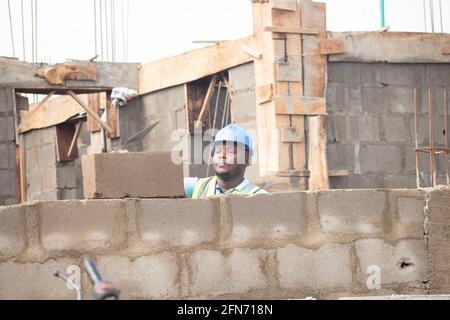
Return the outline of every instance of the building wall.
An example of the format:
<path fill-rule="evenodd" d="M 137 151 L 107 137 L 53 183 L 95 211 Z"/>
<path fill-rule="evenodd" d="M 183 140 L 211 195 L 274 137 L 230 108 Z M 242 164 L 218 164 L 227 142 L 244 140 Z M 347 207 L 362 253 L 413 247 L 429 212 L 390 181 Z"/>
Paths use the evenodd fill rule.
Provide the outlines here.
<path fill-rule="evenodd" d="M 0 227 L 3 239 L 0 245 L 0 299 L 72 299 L 76 296 L 63 282 L 52 277 L 55 270 L 65 271 L 68 266 L 82 266 L 82 257 L 87 255 L 95 258 L 104 279 L 112 281 L 122 290 L 122 297 L 126 299 L 207 298 L 330 298 L 373 295 L 449 293 L 447 236 L 449 208 L 444 206 L 450 195 L 448 190 L 333 190 L 316 193 L 300 192 L 256 195 L 252 197 L 222 197 L 204 200 L 178 199 L 138 199 L 104 200 L 42 201 L 19 206 L 0 207 Z M 86 297 L 90 298 L 90 285 L 84 271 L 80 280 Z M 369 279 L 373 272 L 377 273 L 380 289 L 369 289 L 367 283 L 377 285 Z"/>
<path fill-rule="evenodd" d="M 87 148 L 90 143 L 90 139 L 89 134 L 86 129 L 86 122 L 83 122 L 82 128 L 77 142 L 79 157 L 74 160 L 61 162 L 57 160 L 56 129 L 54 126 L 47 128 L 32 130 L 23 134 L 25 146 L 25 157 L 26 187 L 27 201 L 38 200 L 57 200 L 80 199 L 84 198 L 83 194 L 83 190 L 81 166 L 81 156 L 87 153 Z"/>
<path fill-rule="evenodd" d="M 0 205 L 17 204 L 16 189 L 16 159 L 15 154 L 16 150 L 15 137 L 15 132 L 13 104 L 13 91 L 10 89 L 0 89 Z"/>
<path fill-rule="evenodd" d="M 327 123 L 328 147 L 327 153 L 329 170 L 346 169 L 350 175 L 346 177 L 331 177 L 330 182 L 332 188 L 377 188 L 384 187 L 395 188 L 399 187 L 416 188 L 415 153 L 415 135 L 412 90 L 416 86 L 419 124 L 418 133 L 419 146 L 426 146 L 430 143 L 428 131 L 428 88 L 432 87 L 433 103 L 435 115 L 435 133 L 437 145 L 444 147 L 444 90 L 450 91 L 450 64 L 400 64 L 328 62 L 327 110 L 329 114 Z M 428 156 L 420 153 L 420 178 L 421 186 L 428 186 L 429 176 Z M 438 182 L 445 185 L 445 161 L 441 156 L 436 164 L 439 174 Z"/>

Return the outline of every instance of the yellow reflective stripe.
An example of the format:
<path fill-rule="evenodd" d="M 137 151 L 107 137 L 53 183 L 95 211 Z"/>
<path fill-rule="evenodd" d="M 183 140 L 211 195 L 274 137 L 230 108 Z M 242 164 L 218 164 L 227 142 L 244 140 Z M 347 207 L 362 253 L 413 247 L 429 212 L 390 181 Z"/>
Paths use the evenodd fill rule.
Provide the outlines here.
<path fill-rule="evenodd" d="M 194 190 L 191 198 L 193 199 L 197 199 L 211 195 L 214 195 L 215 188 L 216 178 L 215 176 L 212 177 L 202 178 L 198 180 L 194 188 Z"/>

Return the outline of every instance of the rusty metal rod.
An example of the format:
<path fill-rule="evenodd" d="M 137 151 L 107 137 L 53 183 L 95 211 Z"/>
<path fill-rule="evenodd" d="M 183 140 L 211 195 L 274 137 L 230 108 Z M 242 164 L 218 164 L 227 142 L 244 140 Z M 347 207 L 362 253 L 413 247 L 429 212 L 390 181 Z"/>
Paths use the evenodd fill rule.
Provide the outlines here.
<path fill-rule="evenodd" d="M 428 88 L 428 95 L 429 127 L 429 131 L 430 147 L 434 149 L 434 126 L 432 105 L 431 92 L 431 88 Z M 435 168 L 435 162 L 434 164 L 435 157 L 433 152 L 430 152 L 429 156 L 430 178 L 430 187 L 434 187 L 435 185 L 435 179 L 436 175 Z"/>
<path fill-rule="evenodd" d="M 448 107 L 447 90 L 445 90 L 444 93 L 444 106 L 445 110 L 444 114 L 445 120 L 444 118 L 445 124 L 444 134 L 445 142 L 445 148 L 448 149 Z M 445 156 L 446 164 L 445 162 L 446 172 L 446 185 L 448 186 L 450 185 L 449 172 L 448 156 L 448 152 L 447 151 Z"/>
<path fill-rule="evenodd" d="M 415 146 L 416 150 L 415 154 L 416 160 L 416 184 L 417 188 L 420 188 L 420 182 L 419 163 L 419 153 L 417 152 L 418 144 L 418 131 L 417 112 L 417 88 L 413 88 L 413 107 L 414 111 L 415 131 Z"/>

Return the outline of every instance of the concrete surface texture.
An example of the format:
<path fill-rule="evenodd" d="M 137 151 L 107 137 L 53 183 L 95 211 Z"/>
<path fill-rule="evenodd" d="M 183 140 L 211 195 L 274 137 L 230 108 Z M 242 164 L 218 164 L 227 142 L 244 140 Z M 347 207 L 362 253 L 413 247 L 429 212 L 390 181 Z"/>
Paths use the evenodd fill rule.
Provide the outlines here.
<path fill-rule="evenodd" d="M 22 205 L 0 207 L 0 299 L 69 299 L 76 296 L 62 281 L 53 278 L 52 274 L 55 270 L 66 271 L 66 267 L 81 268 L 83 256 L 92 256 L 104 278 L 113 282 L 121 289 L 123 299 L 222 298 L 277 298 L 298 299 L 308 297 L 323 299 L 376 296 L 441 294 L 449 292 L 448 259 L 448 236 L 450 209 L 446 204 L 450 196 L 450 190 L 379 190 L 341 190 L 318 192 L 299 192 L 256 195 L 252 197 L 219 197 L 203 200 L 179 199 L 157 199 L 83 200 L 30 202 Z M 91 298 L 89 281 L 83 270 L 80 281 L 86 298 Z"/>
<path fill-rule="evenodd" d="M 117 199 L 127 197 L 147 198 L 156 197 L 184 197 L 183 174 L 183 169 L 181 164 L 174 164 L 171 158 L 171 152 L 127 152 L 125 153 L 108 153 L 84 155 L 82 159 L 83 187 L 85 198 L 91 199 L 96 198 Z"/>
<path fill-rule="evenodd" d="M 11 89 L 0 89 L 0 205 L 9 205 L 17 203 L 16 192 L 16 167 L 15 154 L 16 150 L 15 139 L 15 124 L 13 112 L 13 94 Z"/>

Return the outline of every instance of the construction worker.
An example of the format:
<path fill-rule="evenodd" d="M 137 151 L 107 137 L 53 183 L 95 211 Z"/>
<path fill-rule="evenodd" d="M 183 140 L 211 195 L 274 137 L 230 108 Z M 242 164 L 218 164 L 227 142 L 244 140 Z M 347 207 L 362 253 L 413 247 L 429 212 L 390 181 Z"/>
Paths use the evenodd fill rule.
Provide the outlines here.
<path fill-rule="evenodd" d="M 234 124 L 230 124 L 222 129 L 218 132 L 212 145 L 213 151 L 213 167 L 215 172 L 214 176 L 199 179 L 197 178 L 185 178 L 184 181 L 186 196 L 193 199 L 206 198 L 213 195 L 228 194 L 253 194 L 266 193 L 268 192 L 251 183 L 245 176 L 245 170 L 251 164 L 250 160 L 253 153 L 252 142 L 250 137 L 247 131 Z"/>

